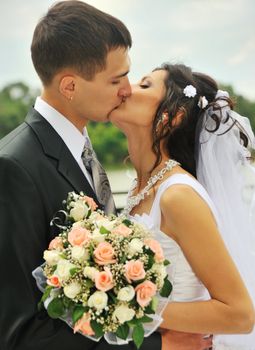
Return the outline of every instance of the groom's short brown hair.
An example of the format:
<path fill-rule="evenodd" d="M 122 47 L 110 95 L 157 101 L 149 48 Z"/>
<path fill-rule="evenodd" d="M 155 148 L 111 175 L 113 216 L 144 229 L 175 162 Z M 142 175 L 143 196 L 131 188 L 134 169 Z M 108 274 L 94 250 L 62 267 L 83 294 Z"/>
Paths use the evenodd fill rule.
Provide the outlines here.
<path fill-rule="evenodd" d="M 44 85 L 50 84 L 55 74 L 65 67 L 73 68 L 86 79 L 90 80 L 94 77 L 95 73 L 104 69 L 105 67 L 107 53 L 112 49 L 120 47 L 126 48 L 130 48 L 132 44 L 131 36 L 125 25 L 118 19 L 95 8 L 81 1 L 68 0 L 59 2 L 49 9 L 48 13 L 40 20 L 35 29 L 31 46 L 31 50 L 32 60 L 36 71 Z"/>

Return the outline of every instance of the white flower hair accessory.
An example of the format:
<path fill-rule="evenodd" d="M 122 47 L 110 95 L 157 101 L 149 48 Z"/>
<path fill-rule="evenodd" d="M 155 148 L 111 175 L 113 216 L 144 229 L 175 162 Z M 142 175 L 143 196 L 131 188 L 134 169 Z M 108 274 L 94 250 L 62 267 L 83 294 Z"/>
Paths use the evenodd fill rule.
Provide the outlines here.
<path fill-rule="evenodd" d="M 196 88 L 192 85 L 187 85 L 183 90 L 184 95 L 189 98 L 194 97 L 197 93 L 197 92 Z"/>
<path fill-rule="evenodd" d="M 198 103 L 198 105 L 201 109 L 205 109 L 208 104 L 208 101 L 205 96 L 200 96 Z"/>

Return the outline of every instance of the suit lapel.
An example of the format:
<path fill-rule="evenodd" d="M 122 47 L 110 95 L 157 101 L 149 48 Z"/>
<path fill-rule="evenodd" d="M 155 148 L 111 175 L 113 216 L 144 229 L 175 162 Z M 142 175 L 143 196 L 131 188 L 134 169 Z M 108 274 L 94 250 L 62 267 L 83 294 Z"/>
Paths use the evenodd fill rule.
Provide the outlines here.
<path fill-rule="evenodd" d="M 33 108 L 29 112 L 25 121 L 33 130 L 42 146 L 43 152 L 49 157 L 57 160 L 57 170 L 73 188 L 78 194 L 82 190 L 86 195 L 91 197 L 99 204 L 97 200 L 96 195 L 91 187 L 89 183 L 76 161 L 67 147 L 61 138 L 51 125 Z"/>

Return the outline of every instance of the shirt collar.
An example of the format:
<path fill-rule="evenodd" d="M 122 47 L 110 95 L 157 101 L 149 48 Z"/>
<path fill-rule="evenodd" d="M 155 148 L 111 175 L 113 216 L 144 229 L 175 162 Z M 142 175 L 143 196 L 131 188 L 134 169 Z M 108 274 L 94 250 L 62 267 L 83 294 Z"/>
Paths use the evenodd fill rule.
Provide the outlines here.
<path fill-rule="evenodd" d="M 46 119 L 55 130 L 62 139 L 70 151 L 77 162 L 81 159 L 81 155 L 85 144 L 85 139 L 88 138 L 88 135 L 86 127 L 83 129 L 83 133 L 80 132 L 65 116 L 60 113 L 46 102 L 40 97 L 37 97 L 34 108 Z"/>

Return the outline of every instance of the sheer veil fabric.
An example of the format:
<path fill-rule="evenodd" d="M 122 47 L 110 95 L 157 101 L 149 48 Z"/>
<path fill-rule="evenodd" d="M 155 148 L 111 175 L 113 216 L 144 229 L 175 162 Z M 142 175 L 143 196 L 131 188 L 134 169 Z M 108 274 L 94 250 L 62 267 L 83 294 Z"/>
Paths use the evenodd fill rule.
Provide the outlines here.
<path fill-rule="evenodd" d="M 249 149 L 255 148 L 255 139 L 248 119 L 239 115 L 230 109 L 226 101 L 227 93 L 219 90 L 216 96 L 217 102 L 221 108 L 215 111 L 212 107 L 206 109 L 201 119 L 197 136 L 197 179 L 206 189 L 215 205 L 218 213 L 219 223 L 219 228 L 225 243 L 246 285 L 254 303 L 255 301 L 255 231 L 254 227 L 255 207 L 255 170 L 249 162 L 250 154 Z M 215 336 L 214 342 L 216 346 L 219 344 L 225 344 L 233 349 L 255 350 L 255 329 L 250 335 L 221 335 Z M 246 134 L 248 138 L 248 147 L 244 147 L 240 132 L 240 130 Z M 211 132 L 216 126 L 214 117 L 215 115 L 219 117 L 220 123 L 217 131 Z"/>

